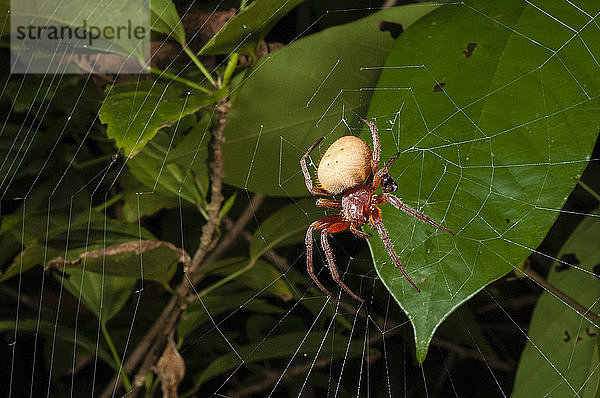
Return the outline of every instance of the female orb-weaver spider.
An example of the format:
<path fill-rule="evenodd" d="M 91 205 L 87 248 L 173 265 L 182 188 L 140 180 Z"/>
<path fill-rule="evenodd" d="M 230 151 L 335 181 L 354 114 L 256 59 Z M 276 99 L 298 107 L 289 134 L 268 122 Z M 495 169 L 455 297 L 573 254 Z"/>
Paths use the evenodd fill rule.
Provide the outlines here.
<path fill-rule="evenodd" d="M 393 247 L 382 220 L 381 211 L 377 206 L 388 202 L 398 209 L 422 221 L 430 224 L 453 235 L 453 232 L 430 219 L 430 218 L 405 204 L 401 200 L 390 193 L 397 191 L 397 184 L 388 172 L 399 153 L 397 153 L 379 170 L 379 162 L 381 152 L 378 129 L 374 123 L 361 119 L 372 130 L 373 150 L 360 138 L 353 136 L 345 136 L 340 138 L 329 147 L 322 157 L 317 168 L 317 175 L 320 186 L 314 187 L 305 161 L 317 145 L 322 141 L 323 137 L 316 141 L 301 158 L 300 163 L 307 189 L 314 195 L 327 196 L 342 195 L 341 200 L 319 198 L 316 202 L 316 206 L 330 208 L 341 208 L 341 214 L 326 217 L 312 223 L 307 230 L 305 242 L 307 253 L 307 271 L 314 282 L 322 291 L 329 295 L 329 291 L 319 282 L 313 271 L 313 230 L 322 228 L 321 241 L 333 280 L 342 288 L 358 301 L 365 302 L 347 287 L 341 279 L 336 267 L 333 252 L 328 241 L 328 235 L 344 230 L 348 227 L 353 234 L 365 239 L 373 236 L 360 230 L 361 226 L 368 223 L 377 231 L 394 263 L 411 285 L 420 293 L 420 290 L 407 274 Z M 382 194 L 375 193 L 381 183 Z"/>

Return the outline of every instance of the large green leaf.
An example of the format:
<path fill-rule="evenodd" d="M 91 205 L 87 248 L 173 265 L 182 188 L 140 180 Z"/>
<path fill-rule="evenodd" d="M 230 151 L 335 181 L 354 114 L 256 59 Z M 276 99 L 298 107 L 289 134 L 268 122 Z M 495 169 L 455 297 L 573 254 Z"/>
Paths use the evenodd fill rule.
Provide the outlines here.
<path fill-rule="evenodd" d="M 194 383 L 197 388 L 210 379 L 222 373 L 229 372 L 240 365 L 240 358 L 247 364 L 277 358 L 293 358 L 300 350 L 304 355 L 319 352 L 320 358 L 332 357 L 335 353 L 339 354 L 339 359 L 358 356 L 362 355 L 363 343 L 350 344 L 348 349 L 348 340 L 347 336 L 330 333 L 325 337 L 319 333 L 308 334 L 304 331 L 263 338 L 260 342 L 237 348 L 235 352 L 230 352 L 217 358 L 197 377 Z"/>
<path fill-rule="evenodd" d="M 599 331 L 595 325 L 550 293 L 544 292 L 537 303 L 532 317 L 528 335 L 528 340 L 520 361 L 512 397 L 550 396 L 563 397 L 571 396 L 588 397 L 596 397 L 600 381 L 597 335 Z M 600 281 L 594 273 L 594 269 L 600 262 L 600 253 L 597 249 L 598 237 L 600 233 L 600 219 L 597 216 L 586 218 L 571 235 L 559 253 L 559 258 L 569 262 L 571 266 L 557 262 L 553 264 L 547 279 L 550 283 L 594 313 L 599 313 Z"/>
<path fill-rule="evenodd" d="M 305 0 L 287 0 L 283 2 L 280 0 L 256 0 L 249 5 L 246 10 L 232 18 L 200 51 L 200 55 L 223 54 L 227 54 L 233 51 L 246 54 L 253 54 L 256 46 L 267 34 L 279 20 L 297 6 Z"/>
<path fill-rule="evenodd" d="M 384 221 L 397 251 L 412 279 L 420 285 L 421 293 L 412 288 L 392 264 L 380 239 L 369 240 L 377 272 L 385 285 L 410 318 L 414 328 L 418 361 L 424 360 L 432 334 L 448 314 L 486 285 L 504 275 L 522 261 L 543 239 L 587 163 L 600 127 L 600 76 L 595 59 L 599 58 L 600 40 L 596 26 L 577 9 L 566 3 L 547 4 L 549 13 L 580 32 L 578 36 L 535 7 L 519 1 L 492 2 L 473 0 L 465 3 L 447 5 L 425 16 L 399 37 L 387 60 L 371 102 L 369 116 L 379 124 L 384 160 L 399 150 L 400 155 L 390 173 L 399 183 L 398 197 L 456 232 L 454 237 L 412 218 L 388 205 L 382 205 Z M 600 4 L 584 6 L 584 10 L 592 15 L 598 14 Z M 369 141 L 369 132 L 363 131 L 363 137 Z"/>
<path fill-rule="evenodd" d="M 111 355 L 102 347 L 98 346 L 93 338 L 89 338 L 80 334 L 76 334 L 74 330 L 66 326 L 43 320 L 28 319 L 20 321 L 16 325 L 14 321 L 0 321 L 0 331 L 14 330 L 16 326 L 18 333 L 42 334 L 51 339 L 55 338 L 61 341 L 65 344 L 76 344 L 90 353 L 97 353 L 98 357 L 110 366 L 117 370 L 115 363 Z"/>
<path fill-rule="evenodd" d="M 107 124 L 107 136 L 116 141 L 116 145 L 123 150 L 127 156 L 133 156 L 155 135 L 160 128 L 171 125 L 184 116 L 195 112 L 201 108 L 216 101 L 224 95 L 224 91 L 217 91 L 209 95 L 193 89 L 176 82 L 165 83 L 153 80 L 146 80 L 142 82 L 129 83 L 112 86 L 109 90 L 99 113 L 101 122 Z"/>
<path fill-rule="evenodd" d="M 235 91 L 236 99 L 229 113 L 225 134 L 227 139 L 224 149 L 226 182 L 249 190 L 282 196 L 307 194 L 303 181 L 298 161 L 305 151 L 318 137 L 326 136 L 325 143 L 330 143 L 337 137 L 348 133 L 343 122 L 343 117 L 350 123 L 365 114 L 370 95 L 379 75 L 379 70 L 361 69 L 366 66 L 382 65 L 393 43 L 390 33 L 379 29 L 378 22 L 384 20 L 400 23 L 406 28 L 423 15 L 439 6 L 427 4 L 388 9 L 350 24 L 334 27 L 296 41 L 260 60 L 250 73 L 242 88 Z"/>

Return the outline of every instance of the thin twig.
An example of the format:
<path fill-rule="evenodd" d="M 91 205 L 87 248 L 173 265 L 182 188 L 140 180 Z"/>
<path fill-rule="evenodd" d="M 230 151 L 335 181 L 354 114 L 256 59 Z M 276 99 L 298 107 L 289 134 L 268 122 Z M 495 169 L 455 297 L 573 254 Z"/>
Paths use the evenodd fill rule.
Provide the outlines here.
<path fill-rule="evenodd" d="M 598 327 L 599 321 L 598 314 L 594 313 L 590 308 L 587 308 L 563 292 L 543 277 L 534 271 L 528 259 L 525 268 L 521 272 L 547 291 L 571 307 L 579 314 L 587 318 L 596 327 Z"/>

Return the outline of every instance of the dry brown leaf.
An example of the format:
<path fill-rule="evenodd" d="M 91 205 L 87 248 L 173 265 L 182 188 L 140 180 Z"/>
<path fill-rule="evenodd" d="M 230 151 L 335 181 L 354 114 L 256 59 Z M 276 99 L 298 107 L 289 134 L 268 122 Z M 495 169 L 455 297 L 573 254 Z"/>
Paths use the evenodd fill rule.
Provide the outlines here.
<path fill-rule="evenodd" d="M 68 261 L 61 256 L 48 261 L 46 268 L 50 268 L 62 266 L 65 264 L 72 265 L 81 263 L 84 259 L 95 258 L 102 258 L 107 256 L 111 256 L 127 252 L 135 252 L 136 256 L 146 251 L 152 250 L 164 245 L 178 254 L 178 261 L 187 265 L 191 260 L 190 256 L 185 250 L 178 248 L 170 242 L 151 240 L 145 240 L 143 241 L 132 241 L 126 242 L 116 245 L 109 246 L 105 248 L 88 251 L 81 254 L 74 260 Z"/>
<path fill-rule="evenodd" d="M 162 355 L 155 366 L 151 369 L 157 374 L 161 382 L 161 386 L 163 393 L 163 398 L 174 398 L 178 397 L 177 389 L 185 374 L 185 363 L 182 357 L 178 351 L 173 336 L 172 332 L 168 339 L 167 345 Z"/>

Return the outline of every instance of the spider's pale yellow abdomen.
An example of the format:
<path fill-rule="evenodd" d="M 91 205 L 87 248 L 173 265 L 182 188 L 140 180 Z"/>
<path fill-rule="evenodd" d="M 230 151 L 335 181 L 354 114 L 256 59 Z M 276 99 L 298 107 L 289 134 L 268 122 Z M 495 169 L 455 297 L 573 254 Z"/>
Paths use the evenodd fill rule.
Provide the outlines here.
<path fill-rule="evenodd" d="M 320 161 L 317 172 L 318 179 L 322 187 L 332 194 L 340 194 L 348 189 L 356 186 L 364 182 L 367 177 L 371 174 L 371 164 L 372 152 L 370 147 L 360 138 L 353 136 L 344 136 L 335 141 L 325 152 Z"/>

